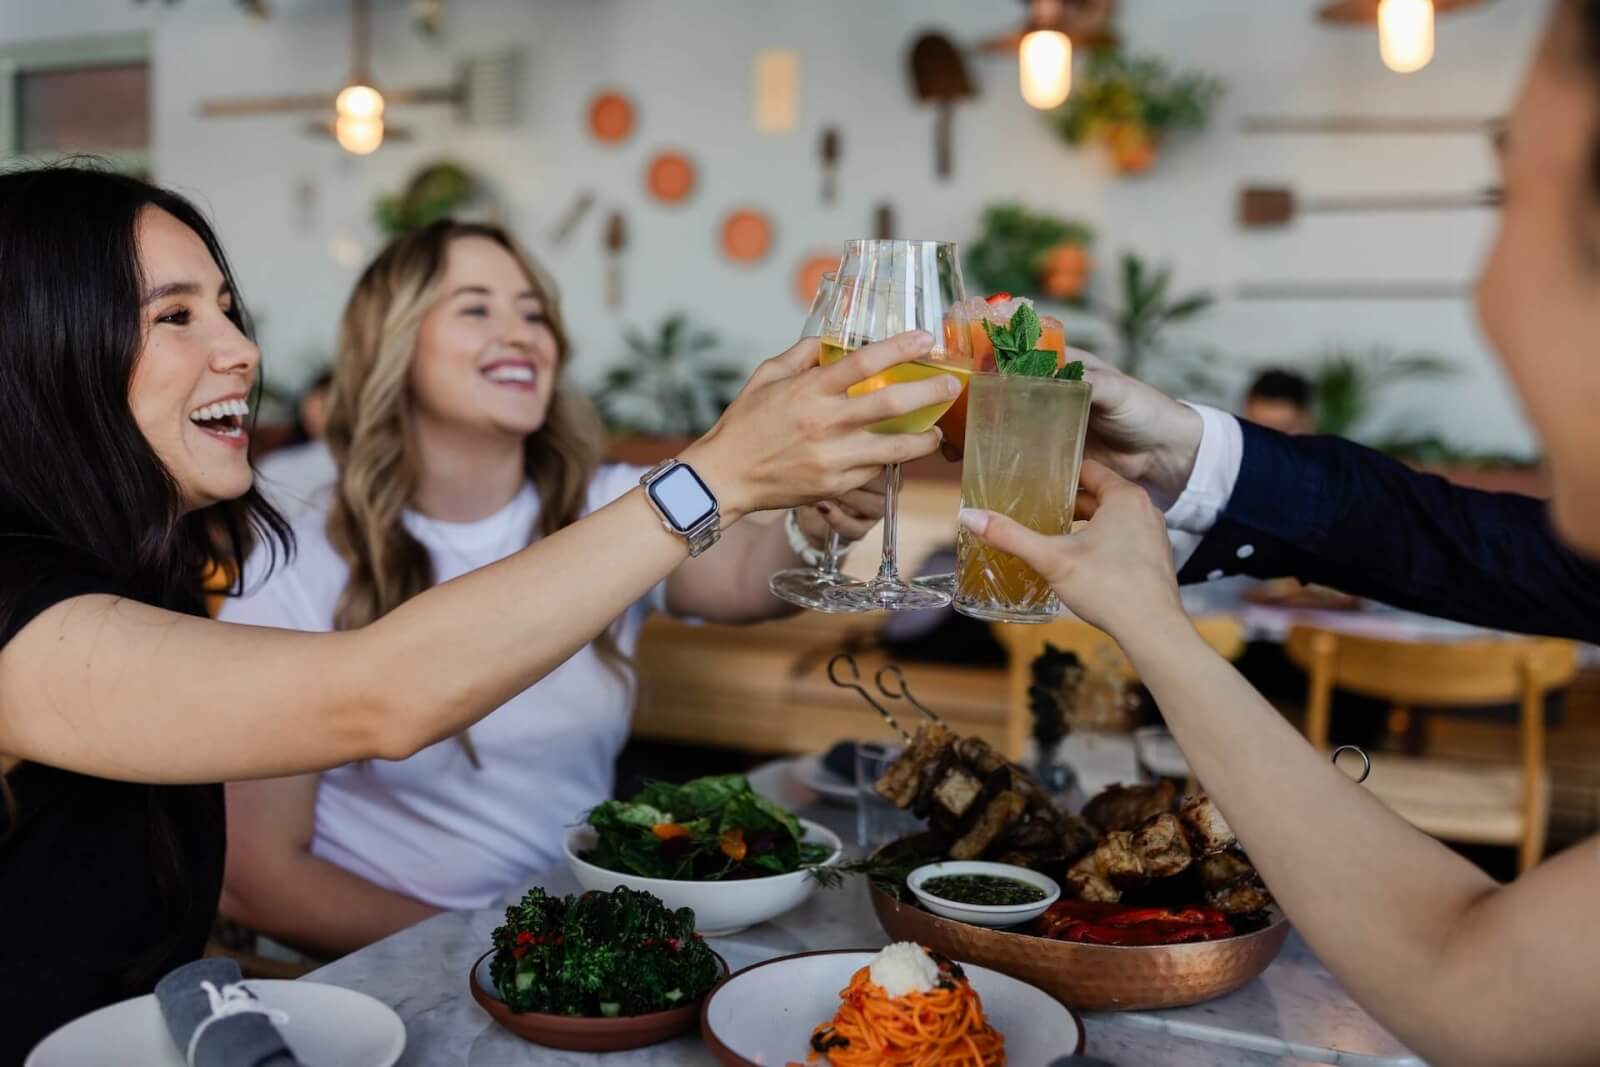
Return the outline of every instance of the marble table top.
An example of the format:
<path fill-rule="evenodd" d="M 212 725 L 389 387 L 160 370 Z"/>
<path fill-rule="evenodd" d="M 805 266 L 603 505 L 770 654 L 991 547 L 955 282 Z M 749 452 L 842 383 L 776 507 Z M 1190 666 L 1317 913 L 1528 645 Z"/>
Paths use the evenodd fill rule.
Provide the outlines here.
<path fill-rule="evenodd" d="M 1420 1062 L 1355 1004 L 1297 936 L 1292 934 L 1283 952 L 1260 980 L 1225 998 L 1192 1007 L 1164 1011 L 1086 1015 L 1088 1053 L 1116 1064 L 1144 1067 L 1224 1067 L 1318 1063 L 1386 1067 L 1419 1067 Z M 652 1048 L 612 1054 L 571 1053 L 530 1045 L 498 1027 L 475 1003 L 468 992 L 469 970 L 504 917 L 502 908 L 439 915 L 313 972 L 306 978 L 362 991 L 393 1007 L 407 1026 L 408 1044 L 400 1067 L 496 1067 L 533 1064 L 627 1067 L 709 1067 L 715 1062 L 695 1034 Z M 806 905 L 769 923 L 709 942 L 736 970 L 767 958 L 819 948 L 879 947 L 887 940 L 874 919 L 864 883 L 854 878 L 844 889 L 817 892 Z M 774 765 L 756 777 L 763 792 L 773 793 L 849 838 L 854 833 L 851 809 L 821 806 Z M 552 893 L 573 893 L 579 888 L 566 870 L 558 870 L 534 880 Z"/>

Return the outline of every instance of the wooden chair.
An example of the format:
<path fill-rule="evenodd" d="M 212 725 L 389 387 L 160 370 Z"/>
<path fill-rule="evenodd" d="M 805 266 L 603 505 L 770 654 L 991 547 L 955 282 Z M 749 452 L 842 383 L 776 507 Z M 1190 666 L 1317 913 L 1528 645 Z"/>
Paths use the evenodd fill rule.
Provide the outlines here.
<path fill-rule="evenodd" d="M 1137 674 L 1116 642 L 1102 630 L 1075 618 L 1062 618 L 1048 623 L 1033 625 L 995 623 L 991 628 L 997 639 L 1007 651 L 1010 713 L 1007 717 L 1007 752 L 1015 758 L 1020 757 L 1026 745 L 1031 723 L 1028 692 L 1032 681 L 1030 669 L 1033 660 L 1044 652 L 1046 644 L 1075 653 L 1086 663 L 1106 662 L 1113 657 L 1128 681 L 1137 681 Z M 1245 645 L 1243 625 L 1231 614 L 1194 618 L 1193 623 L 1207 643 L 1232 662 L 1242 654 Z"/>
<path fill-rule="evenodd" d="M 1374 755 L 1368 788 L 1396 812 L 1423 831 L 1445 840 L 1517 847 L 1520 871 L 1530 869 L 1543 854 L 1547 829 L 1550 785 L 1545 759 L 1544 695 L 1571 682 L 1576 672 L 1576 648 L 1571 642 L 1547 639 L 1512 638 L 1443 643 L 1415 643 L 1349 635 L 1308 627 L 1295 627 L 1288 636 L 1288 657 L 1310 673 L 1305 734 L 1316 747 L 1327 749 L 1333 688 L 1337 687 L 1388 701 L 1395 711 L 1407 712 L 1413 707 L 1470 707 L 1512 702 L 1519 704 L 1520 760 L 1515 764 L 1498 765 L 1428 758 Z"/>

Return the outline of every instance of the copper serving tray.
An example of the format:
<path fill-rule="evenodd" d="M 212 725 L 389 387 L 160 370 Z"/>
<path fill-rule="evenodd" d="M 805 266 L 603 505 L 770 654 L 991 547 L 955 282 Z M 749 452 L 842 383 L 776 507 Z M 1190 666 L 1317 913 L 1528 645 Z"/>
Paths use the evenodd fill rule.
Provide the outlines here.
<path fill-rule="evenodd" d="M 914 905 L 902 904 L 874 886 L 870 891 L 873 908 L 884 931 L 895 941 L 913 941 L 958 961 L 986 967 L 1033 984 L 1071 1008 L 1084 1011 L 1125 1011 L 1170 1008 L 1199 1003 L 1230 994 L 1261 975 L 1280 952 L 1292 927 L 1276 912 L 1270 926 L 1247 934 L 1216 941 L 1165 946 L 1129 947 L 1081 944 L 980 927 L 938 917 Z"/>

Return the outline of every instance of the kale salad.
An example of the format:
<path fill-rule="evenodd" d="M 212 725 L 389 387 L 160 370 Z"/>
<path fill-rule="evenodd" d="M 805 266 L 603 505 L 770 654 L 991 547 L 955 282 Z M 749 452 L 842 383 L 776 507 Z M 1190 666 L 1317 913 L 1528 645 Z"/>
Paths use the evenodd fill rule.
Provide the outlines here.
<path fill-rule="evenodd" d="M 654 896 L 620 887 L 610 892 L 556 898 L 535 887 L 506 912 L 506 922 L 492 933 L 496 952 L 489 970 L 499 997 L 514 1011 L 603 1018 L 639 1015 L 675 1008 L 699 999 L 723 976 L 723 965 L 695 932 L 695 913 L 687 908 L 670 911 Z"/>
<path fill-rule="evenodd" d="M 766 877 L 815 867 L 831 858 L 831 846 L 803 840 L 803 829 L 793 813 L 755 793 L 743 774 L 704 777 L 679 785 L 656 781 L 648 783 L 630 802 L 606 801 L 590 811 L 587 822 L 597 832 L 598 842 L 581 858 L 604 869 L 646 877 L 694 881 L 715 881 Z"/>

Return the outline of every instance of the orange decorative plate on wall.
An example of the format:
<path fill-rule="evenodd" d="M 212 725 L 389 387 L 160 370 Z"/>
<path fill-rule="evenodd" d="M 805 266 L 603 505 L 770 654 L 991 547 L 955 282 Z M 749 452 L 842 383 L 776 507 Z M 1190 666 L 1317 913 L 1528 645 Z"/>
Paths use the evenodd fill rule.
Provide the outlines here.
<path fill-rule="evenodd" d="M 731 262 L 743 264 L 754 264 L 765 258 L 770 250 L 772 242 L 772 223 L 766 214 L 752 209 L 738 209 L 729 213 L 724 219 L 721 234 L 722 251 Z"/>
<path fill-rule="evenodd" d="M 592 135 L 601 142 L 616 143 L 625 140 L 633 131 L 635 124 L 635 111 L 631 100 L 621 93 L 613 90 L 605 90 L 595 95 L 591 100 L 588 114 L 589 128 Z"/>
<path fill-rule="evenodd" d="M 647 168 L 646 183 L 649 193 L 661 202 L 670 204 L 682 202 L 692 193 L 696 183 L 696 170 L 694 164 L 683 154 L 673 151 L 663 151 L 653 158 Z"/>
<path fill-rule="evenodd" d="M 823 274 L 837 270 L 840 258 L 837 254 L 817 252 L 802 260 L 797 267 L 794 278 L 794 294 L 799 305 L 804 308 L 809 308 L 821 284 Z"/>

